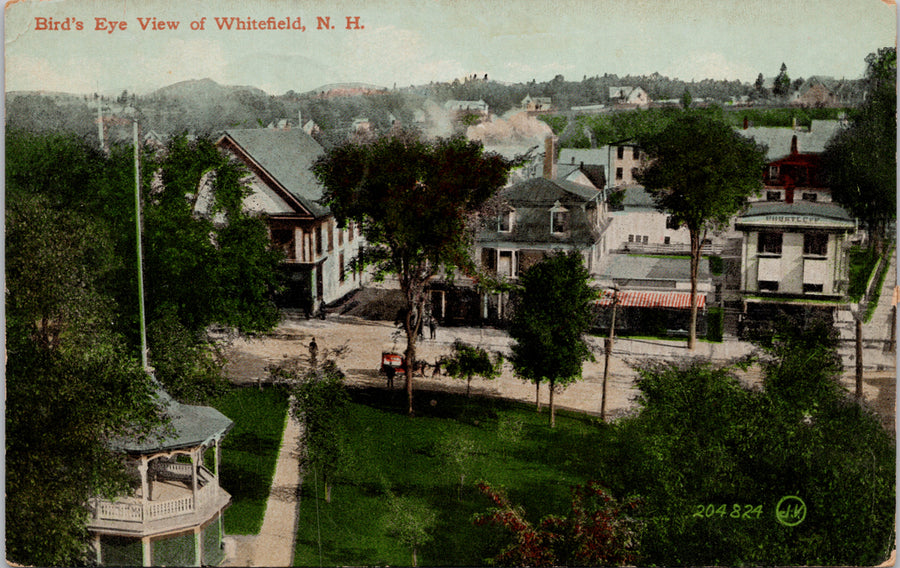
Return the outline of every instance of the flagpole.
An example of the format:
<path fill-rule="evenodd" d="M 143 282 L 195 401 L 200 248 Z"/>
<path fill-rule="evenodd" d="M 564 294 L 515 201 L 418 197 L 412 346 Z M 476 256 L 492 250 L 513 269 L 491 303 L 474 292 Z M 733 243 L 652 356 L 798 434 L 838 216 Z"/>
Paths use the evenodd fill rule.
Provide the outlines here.
<path fill-rule="evenodd" d="M 143 369 L 149 372 L 148 355 L 146 332 L 143 280 L 142 259 L 141 201 L 140 196 L 140 154 L 137 116 L 135 115 L 133 121 L 133 135 L 135 182 L 134 194 L 135 198 L 137 258 L 138 284 L 139 307 L 141 342 L 141 359 Z"/>

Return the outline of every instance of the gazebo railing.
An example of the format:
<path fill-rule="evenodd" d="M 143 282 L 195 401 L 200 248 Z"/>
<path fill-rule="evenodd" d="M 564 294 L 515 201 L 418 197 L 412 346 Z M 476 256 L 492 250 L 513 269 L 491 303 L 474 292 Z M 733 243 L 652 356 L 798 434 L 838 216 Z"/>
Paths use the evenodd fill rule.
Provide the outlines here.
<path fill-rule="evenodd" d="M 218 488 L 218 481 L 206 468 L 200 467 L 198 471 L 198 481 L 203 480 L 206 484 L 197 489 L 196 502 L 193 494 L 161 501 L 142 501 L 134 497 L 127 497 L 114 501 L 97 498 L 91 500 L 90 505 L 96 520 L 133 522 L 139 523 L 174 517 L 195 512 L 199 506 L 213 499 Z M 187 475 L 190 479 L 191 468 L 189 464 L 166 464 L 164 469 L 168 469 L 173 466 L 171 473 L 180 478 L 184 475 L 183 466 L 187 465 Z"/>

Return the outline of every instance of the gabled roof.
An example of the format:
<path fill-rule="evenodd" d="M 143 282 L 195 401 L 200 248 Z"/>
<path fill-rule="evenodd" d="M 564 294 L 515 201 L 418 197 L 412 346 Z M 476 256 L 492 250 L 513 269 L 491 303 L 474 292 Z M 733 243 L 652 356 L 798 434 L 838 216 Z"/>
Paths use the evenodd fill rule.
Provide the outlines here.
<path fill-rule="evenodd" d="M 561 203 L 584 203 L 598 198 L 600 191 L 586 186 L 563 180 L 551 180 L 541 177 L 527 180 L 513 185 L 501 191 L 500 195 L 515 206 L 515 204 L 542 206 L 547 204 L 551 205 L 557 201 Z"/>
<path fill-rule="evenodd" d="M 329 215 L 331 210 L 317 202 L 323 195 L 322 188 L 310 169 L 315 160 L 324 153 L 323 147 L 302 129 L 277 130 L 271 129 L 234 129 L 226 131 L 217 143 L 221 147 L 229 147 L 253 169 L 258 169 L 263 173 L 264 181 L 272 185 L 298 212 L 318 217 Z"/>
<path fill-rule="evenodd" d="M 487 220 L 476 236 L 479 242 L 495 242 L 550 245 L 590 246 L 596 243 L 609 224 L 605 223 L 600 226 L 593 225 L 587 212 L 582 210 L 582 206 L 601 195 L 601 191 L 578 184 L 561 180 L 550 180 L 543 178 L 534 178 L 513 185 L 500 192 L 500 197 L 506 200 L 515 210 L 512 232 L 502 233 L 497 231 L 496 225 Z M 567 231 L 562 234 L 550 234 L 550 210 L 556 203 L 569 210 Z"/>
<path fill-rule="evenodd" d="M 807 154 L 824 152 L 826 145 L 842 126 L 840 121 L 828 120 L 813 120 L 809 130 L 786 127 L 752 127 L 745 129 L 737 129 L 738 133 L 768 147 L 766 158 L 768 162 L 773 162 L 790 154 L 793 136 L 797 136 L 797 148 L 798 152 Z"/>
<path fill-rule="evenodd" d="M 601 165 L 575 165 L 558 163 L 557 168 L 557 179 L 561 180 L 565 180 L 575 172 L 580 172 L 592 183 L 595 188 L 601 188 L 605 186 L 605 178 L 604 167 Z"/>

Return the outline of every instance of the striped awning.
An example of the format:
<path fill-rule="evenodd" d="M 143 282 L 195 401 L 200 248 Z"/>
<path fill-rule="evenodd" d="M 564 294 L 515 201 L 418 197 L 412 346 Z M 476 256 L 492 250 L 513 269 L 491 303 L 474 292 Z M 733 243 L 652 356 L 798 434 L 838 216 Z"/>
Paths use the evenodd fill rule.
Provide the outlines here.
<path fill-rule="evenodd" d="M 679 292 L 633 291 L 618 291 L 617 305 L 624 307 L 661 308 L 690 309 L 691 301 L 691 293 Z M 596 300 L 595 304 L 602 306 L 611 306 L 613 302 L 614 291 L 604 291 L 600 299 Z M 697 294 L 697 309 L 705 309 L 706 294 Z"/>

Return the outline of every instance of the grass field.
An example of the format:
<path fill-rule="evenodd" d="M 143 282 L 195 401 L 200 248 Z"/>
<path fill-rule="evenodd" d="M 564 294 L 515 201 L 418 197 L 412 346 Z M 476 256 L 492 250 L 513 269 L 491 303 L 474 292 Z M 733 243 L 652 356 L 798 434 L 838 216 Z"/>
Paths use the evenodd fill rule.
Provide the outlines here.
<path fill-rule="evenodd" d="M 222 464 L 220 470 L 220 485 L 232 495 L 232 505 L 225 511 L 225 533 L 230 534 L 257 534 L 261 527 L 284 428 L 287 408 L 287 396 L 281 389 L 269 388 L 261 391 L 255 388 L 234 388 L 225 395 L 213 401 L 212 405 L 235 423 L 234 429 L 224 438 L 222 445 Z"/>
<path fill-rule="evenodd" d="M 475 488 L 475 480 L 484 480 L 496 487 L 505 487 L 513 503 L 523 506 L 532 522 L 547 514 L 565 514 L 568 510 L 571 487 L 600 477 L 599 450 L 606 431 L 605 426 L 590 416 L 559 412 L 555 430 L 548 428 L 548 408 L 537 414 L 533 406 L 496 399 L 471 399 L 446 393 L 416 392 L 416 418 L 410 418 L 403 414 L 405 391 L 351 390 L 354 400 L 347 417 L 347 459 L 343 474 L 333 489 L 332 503 L 325 503 L 321 479 L 310 471 L 303 484 L 295 565 L 411 565 L 411 552 L 388 535 L 384 519 L 387 491 L 424 502 L 436 515 L 432 541 L 417 552 L 419 565 L 481 565 L 499 552 L 499 528 L 473 526 L 472 516 L 489 508 L 492 503 Z M 470 441 L 475 450 L 464 466 L 456 468 L 441 449 L 453 438 Z M 460 472 L 466 475 L 460 487 Z"/>

